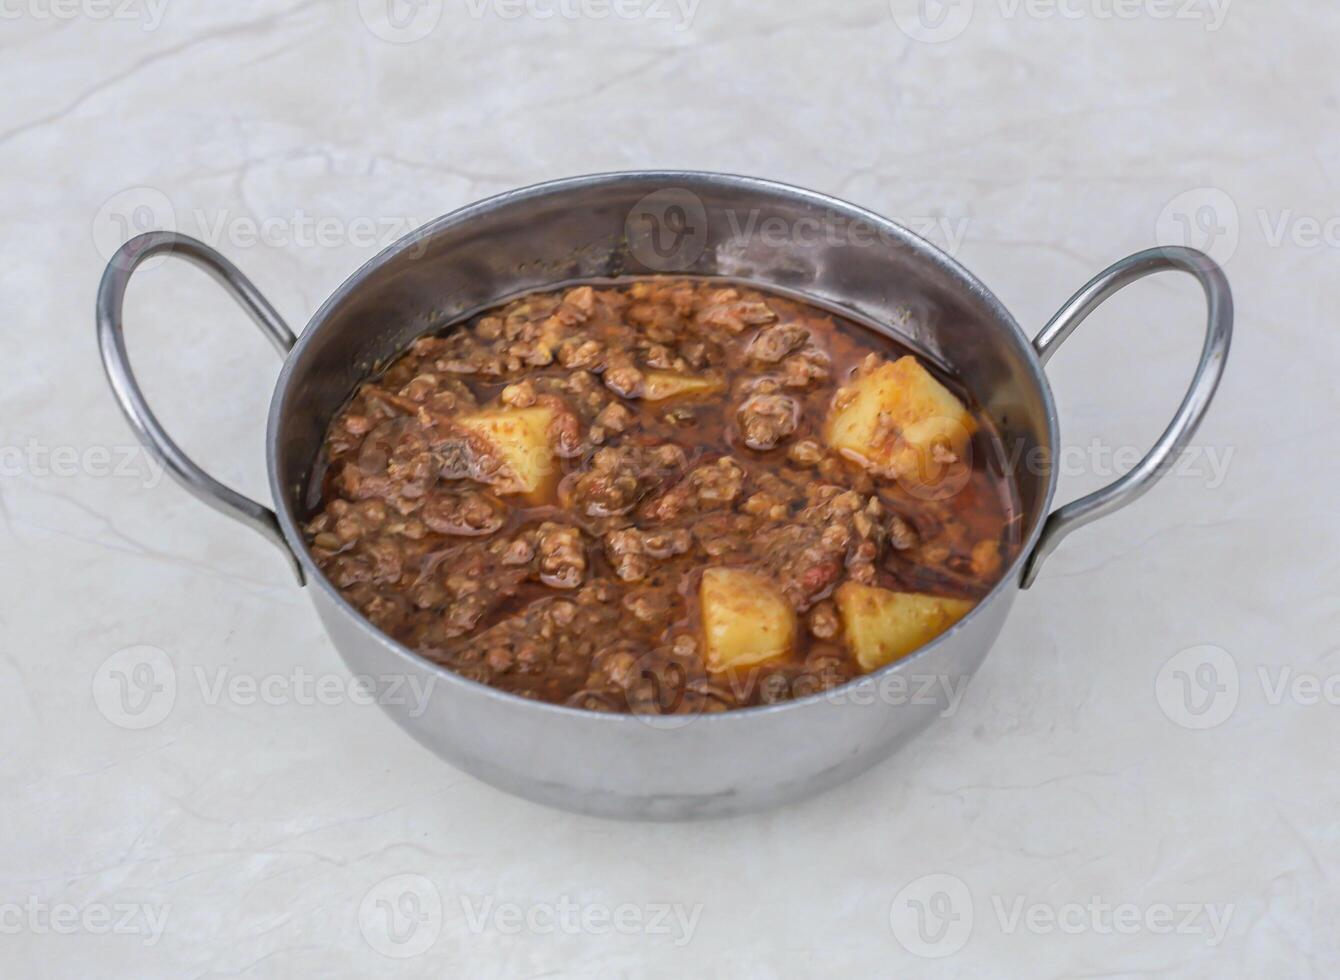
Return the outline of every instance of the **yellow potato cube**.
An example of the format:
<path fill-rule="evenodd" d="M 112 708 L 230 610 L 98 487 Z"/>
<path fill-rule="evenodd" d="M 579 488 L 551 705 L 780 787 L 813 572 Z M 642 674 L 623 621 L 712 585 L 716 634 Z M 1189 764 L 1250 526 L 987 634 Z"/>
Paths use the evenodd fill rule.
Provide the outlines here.
<path fill-rule="evenodd" d="M 686 375 L 665 371 L 647 371 L 645 375 L 643 398 L 648 401 L 658 401 L 689 394 L 703 394 L 718 391 L 723 387 L 721 381 L 713 378 Z"/>
<path fill-rule="evenodd" d="M 794 644 L 796 628 L 795 614 L 772 580 L 754 572 L 721 568 L 709 568 L 704 572 L 700 588 L 701 615 L 705 637 L 705 659 L 708 670 L 716 673 L 742 670 L 789 656 Z"/>
<path fill-rule="evenodd" d="M 493 410 L 462 417 L 457 420 L 460 426 L 483 441 L 490 452 L 501 461 L 504 467 L 494 488 L 500 492 L 537 494 L 552 483 L 558 472 L 548 430 L 556 414 L 550 407 L 536 406 L 527 408 Z"/>
<path fill-rule="evenodd" d="M 914 356 L 907 355 L 894 362 L 884 362 L 837 392 L 825 431 L 828 445 L 879 475 L 925 483 L 939 482 L 947 467 L 963 457 L 977 423 L 959 399 L 927 371 Z"/>
<path fill-rule="evenodd" d="M 836 590 L 835 596 L 847 645 L 864 671 L 870 672 L 902 658 L 923 646 L 952 626 L 973 608 L 973 602 L 911 593 L 901 593 L 847 581 Z"/>

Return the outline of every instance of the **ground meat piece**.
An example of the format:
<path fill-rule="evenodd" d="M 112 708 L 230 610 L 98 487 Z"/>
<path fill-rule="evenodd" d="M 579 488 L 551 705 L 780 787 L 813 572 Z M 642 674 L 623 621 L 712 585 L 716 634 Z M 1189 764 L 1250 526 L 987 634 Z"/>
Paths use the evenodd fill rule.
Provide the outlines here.
<path fill-rule="evenodd" d="M 605 538 L 606 553 L 618 577 L 624 581 L 634 582 L 643 580 L 653 566 L 653 562 L 686 553 L 692 545 L 692 534 L 683 529 L 644 531 L 632 527 L 611 531 Z"/>
<path fill-rule="evenodd" d="M 602 406 L 595 416 L 586 436 L 591 444 L 596 446 L 603 444 L 612 437 L 623 433 L 633 424 L 636 418 L 633 412 L 618 401 L 612 400 Z"/>
<path fill-rule="evenodd" d="M 752 359 L 767 364 L 775 364 L 807 342 L 810 337 L 809 331 L 797 323 L 778 323 L 761 330 L 750 343 L 747 352 Z"/>
<path fill-rule="evenodd" d="M 537 541 L 537 534 L 532 531 L 520 534 L 504 548 L 501 554 L 501 560 L 504 565 L 513 566 L 528 566 L 533 560 L 536 553 Z"/>
<path fill-rule="evenodd" d="M 496 559 L 506 542 L 473 541 L 466 544 L 425 554 L 418 561 L 409 594 L 417 607 L 432 614 L 412 625 L 414 631 L 405 639 L 419 647 L 440 647 L 476 628 L 487 615 L 513 596 L 530 574 L 529 568 L 514 568 L 501 565 Z"/>
<path fill-rule="evenodd" d="M 343 547 L 343 543 L 336 534 L 326 531 L 314 531 L 309 527 L 308 532 L 312 537 L 312 543 L 314 548 L 329 555 L 339 552 Z M 327 557 L 320 554 L 318 557 Z"/>
<path fill-rule="evenodd" d="M 650 569 L 650 563 L 642 550 L 639 533 L 633 529 L 615 530 L 606 536 L 605 545 L 607 555 L 617 575 L 621 580 L 633 582 L 643 580 Z"/>
<path fill-rule="evenodd" d="M 366 434 L 374 425 L 373 421 L 366 415 L 356 414 L 351 413 L 344 418 L 343 423 L 343 428 L 350 434 L 356 436 L 361 436 Z"/>
<path fill-rule="evenodd" d="M 562 303 L 555 315 L 566 325 L 575 325 L 583 323 L 590 318 L 595 306 L 595 292 L 591 286 L 581 286 L 570 290 L 564 295 Z"/>
<path fill-rule="evenodd" d="M 647 345 L 641 349 L 641 359 L 648 367 L 669 370 L 684 366 L 682 361 L 674 356 L 671 349 L 661 343 Z"/>
<path fill-rule="evenodd" d="M 393 633 L 403 621 L 408 613 L 408 604 L 404 597 L 393 593 L 385 593 L 379 591 L 356 603 L 360 609 L 374 625 L 386 632 Z"/>
<path fill-rule="evenodd" d="M 599 414 L 595 420 L 596 424 L 606 430 L 617 434 L 625 431 L 633 422 L 635 417 L 629 409 L 617 402 L 610 402 Z"/>
<path fill-rule="evenodd" d="M 609 356 L 603 378 L 605 385 L 612 391 L 625 398 L 633 398 L 641 395 L 646 377 L 628 354 L 616 353 Z"/>
<path fill-rule="evenodd" d="M 503 404 L 516 408 L 525 408 L 535 404 L 536 392 L 534 384 L 529 380 L 524 380 L 503 388 L 499 398 Z"/>
<path fill-rule="evenodd" d="M 748 515 L 725 512 L 716 512 L 703 517 L 694 522 L 691 529 L 697 547 L 708 557 L 722 563 L 735 560 L 748 561 L 750 557 L 750 547 L 761 525 L 758 518 Z"/>
<path fill-rule="evenodd" d="M 399 394 L 403 397 L 407 398 L 416 403 L 423 403 L 437 390 L 438 380 L 436 375 L 425 373 L 416 376 L 400 390 Z"/>
<path fill-rule="evenodd" d="M 598 341 L 581 335 L 566 340 L 560 345 L 557 355 L 559 363 L 567 368 L 597 370 L 604 366 L 605 356 L 605 346 Z"/>
<path fill-rule="evenodd" d="M 545 584 L 555 588 L 574 589 L 582 583 L 588 567 L 584 543 L 579 529 L 545 521 L 538 529 L 538 569 L 540 580 Z"/>
<path fill-rule="evenodd" d="M 746 445 L 755 450 L 768 450 L 773 448 L 783 439 L 795 432 L 799 423 L 801 411 L 799 403 L 789 396 L 778 394 L 754 394 L 744 401 L 737 411 L 737 417 Z"/>
<path fill-rule="evenodd" d="M 677 339 L 683 330 L 682 315 L 675 309 L 660 303 L 646 302 L 638 302 L 629 306 L 627 312 L 628 319 L 639 326 L 647 339 L 657 343 L 667 343 Z"/>
<path fill-rule="evenodd" d="M 800 466 L 809 467 L 815 466 L 824 458 L 825 450 L 819 443 L 811 439 L 802 439 L 793 444 L 788 451 L 788 459 L 793 463 Z"/>
<path fill-rule="evenodd" d="M 436 370 L 447 374 L 496 376 L 503 373 L 503 359 L 494 349 L 495 345 L 502 342 L 501 338 L 490 343 L 469 332 L 459 331 L 439 340 L 432 364 Z"/>
<path fill-rule="evenodd" d="M 733 457 L 724 457 L 713 464 L 701 466 L 694 470 L 689 481 L 695 491 L 700 505 L 712 505 L 729 504 L 739 497 L 746 475 L 745 471 Z"/>
<path fill-rule="evenodd" d="M 670 611 L 676 606 L 676 597 L 674 592 L 666 588 L 639 589 L 625 595 L 622 605 L 635 618 L 643 623 L 668 622 Z"/>
<path fill-rule="evenodd" d="M 643 497 L 667 484 L 681 473 L 686 462 L 683 452 L 676 446 L 668 444 L 651 449 L 634 446 L 607 447 L 598 450 L 592 455 L 590 468 L 568 481 L 560 491 L 566 504 L 591 517 L 611 517 L 629 513 Z"/>
<path fill-rule="evenodd" d="M 730 505 L 740 496 L 746 477 L 746 471 L 737 460 L 728 456 L 696 467 L 679 482 L 646 508 L 646 517 L 652 520 L 672 520 L 682 514 L 705 511 Z"/>
<path fill-rule="evenodd" d="M 690 369 L 700 369 L 708 365 L 711 360 L 711 349 L 706 342 L 699 340 L 684 341 L 680 346 L 680 354 Z"/>
<path fill-rule="evenodd" d="M 584 694 L 588 697 L 598 692 L 598 702 L 618 704 L 617 710 L 656 715 L 685 714 L 692 715 L 720 711 L 736 703 L 730 692 L 713 685 L 705 675 L 701 662 L 693 652 L 686 655 L 676 647 L 648 650 L 633 643 L 614 643 L 596 655 Z"/>
<path fill-rule="evenodd" d="M 490 534 L 500 529 L 505 519 L 505 508 L 501 501 L 492 495 L 471 489 L 458 492 L 436 492 L 427 499 L 420 513 L 424 524 L 435 532 L 448 535 L 479 536 Z"/>
<path fill-rule="evenodd" d="M 710 303 L 697 315 L 697 321 L 700 325 L 722 329 L 730 334 L 739 334 L 749 326 L 769 323 L 777 319 L 776 314 L 765 302 L 738 300 L 734 290 L 725 290 L 720 293 L 725 297 L 719 301 Z"/>
<path fill-rule="evenodd" d="M 829 594 L 843 574 L 865 583 L 873 583 L 885 538 L 882 506 L 878 499 L 828 484 L 816 484 L 806 488 L 807 505 L 799 511 L 792 522 L 774 525 L 759 532 L 757 544 L 764 556 L 763 565 L 779 583 L 783 593 L 798 611 L 805 611 Z"/>
<path fill-rule="evenodd" d="M 561 702 L 576 697 L 586 684 L 597 648 L 597 637 L 610 636 L 619 616 L 618 610 L 602 604 L 582 601 L 589 584 L 571 598 L 540 599 L 467 640 L 458 641 L 430 654 L 432 658 L 472 678 L 546 700 Z M 628 710 L 616 701 L 610 702 L 605 710 Z"/>
<path fill-rule="evenodd" d="M 566 413 L 573 415 L 577 421 L 593 423 L 598 414 L 608 406 L 618 403 L 617 399 L 606 389 L 597 376 L 586 370 L 563 371 L 561 376 L 544 376 L 533 379 L 534 388 L 537 393 L 536 401 L 541 404 L 552 404 L 561 405 Z"/>
<path fill-rule="evenodd" d="M 382 527 L 387 519 L 387 508 L 381 500 L 369 499 L 356 504 L 343 500 L 332 501 L 330 508 L 307 525 L 308 533 L 318 538 L 317 546 L 329 551 L 338 551 Z"/>
<path fill-rule="evenodd" d="M 620 690 L 629 689 L 639 678 L 639 666 L 640 655 L 637 647 L 623 643 L 599 651 L 592 660 L 593 674 L 598 675 L 593 680 L 611 685 Z"/>
<path fill-rule="evenodd" d="M 324 569 L 338 588 L 346 590 L 370 581 L 372 577 L 371 564 L 365 555 L 355 553 L 339 552 L 328 558 L 323 565 Z"/>
<path fill-rule="evenodd" d="M 831 361 L 822 351 L 810 348 L 786 358 L 782 363 L 782 382 L 785 387 L 796 389 L 802 389 L 816 383 L 823 383 L 829 381 L 831 376 Z"/>
<path fill-rule="evenodd" d="M 456 378 L 439 378 L 436 390 L 428 397 L 420 411 L 421 418 L 424 411 L 439 417 L 477 410 L 478 404 L 473 394 L 466 385 Z"/>
<path fill-rule="evenodd" d="M 837 687 L 850 681 L 856 674 L 855 669 L 840 647 L 820 643 L 807 657 L 800 673 L 792 681 L 791 696 L 795 698 L 805 697 Z"/>
<path fill-rule="evenodd" d="M 888 522 L 888 540 L 891 547 L 899 551 L 905 551 L 916 547 L 919 539 L 915 528 L 905 519 L 897 515 L 891 515 Z"/>
<path fill-rule="evenodd" d="M 536 398 L 536 403 L 550 408 L 554 413 L 547 432 L 553 453 L 561 458 L 568 459 L 574 458 L 581 454 L 584 448 L 581 437 L 581 419 L 571 411 L 563 399 L 552 395 L 541 395 Z"/>
<path fill-rule="evenodd" d="M 813 529 L 790 525 L 770 530 L 761 539 L 769 554 L 768 566 L 774 569 L 783 593 L 797 610 L 804 611 L 820 596 L 828 594 L 837 583 L 842 571 L 842 549 L 826 545 Z"/>
<path fill-rule="evenodd" d="M 750 496 L 742 506 L 742 510 L 749 515 L 774 521 L 783 521 L 788 515 L 788 501 L 784 498 L 765 491 L 761 491 Z"/>
<path fill-rule="evenodd" d="M 809 615 L 809 625 L 810 631 L 817 639 L 828 640 L 836 636 L 840 628 L 840 623 L 836 608 L 832 602 L 825 601 L 818 604 L 812 609 Z"/>
<path fill-rule="evenodd" d="M 540 367 L 550 365 L 555 360 L 556 341 L 550 335 L 514 341 L 507 349 L 507 364 L 509 371 L 516 372 L 526 365 Z"/>
<path fill-rule="evenodd" d="M 339 487 L 347 499 L 360 500 L 376 497 L 384 500 L 421 497 L 438 476 L 439 470 L 437 461 L 430 450 L 430 440 L 424 428 L 415 418 L 396 417 L 384 420 L 368 433 L 353 458 L 347 458 L 337 470 Z"/>

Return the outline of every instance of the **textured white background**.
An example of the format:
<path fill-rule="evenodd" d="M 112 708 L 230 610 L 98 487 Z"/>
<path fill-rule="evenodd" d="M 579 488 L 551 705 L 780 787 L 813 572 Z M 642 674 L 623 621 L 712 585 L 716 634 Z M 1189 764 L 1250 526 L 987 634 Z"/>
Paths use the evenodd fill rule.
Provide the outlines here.
<path fill-rule="evenodd" d="M 599 2 L 517 9 L 505 0 L 428 0 L 388 42 L 384 1 L 112 1 L 7 0 L 0 26 L 2 385 L 0 403 L 0 972 L 13 977 L 436 976 L 1322 976 L 1340 973 L 1336 745 L 1340 664 L 1335 452 L 1340 146 L 1334 50 L 1340 11 L 1321 0 L 1237 0 L 1225 11 L 1186 0 L 1071 0 L 1062 8 L 992 0 L 946 7 L 942 31 L 918 32 L 912 3 L 701 0 L 690 16 L 650 0 L 601 19 Z M 133 229 L 171 223 L 220 247 L 299 325 L 346 275 L 402 231 L 467 202 L 533 181 L 595 170 L 697 167 L 762 175 L 837 194 L 930 232 L 987 282 L 1031 332 L 1085 279 L 1122 254 L 1185 234 L 1225 259 L 1240 311 L 1228 375 L 1196 445 L 1230 464 L 1222 480 L 1202 461 L 1130 508 L 1070 538 L 1023 597 L 961 709 L 893 760 L 822 798 L 766 815 L 691 826 L 622 825 L 560 814 L 505 796 L 437 762 L 373 707 L 212 698 L 198 678 L 346 674 L 275 550 L 145 469 L 106 475 L 96 447 L 119 454 L 134 442 L 105 388 L 93 340 L 93 293 L 107 253 Z M 129 346 L 151 400 L 182 445 L 224 480 L 263 499 L 262 424 L 279 362 L 258 335 L 200 273 L 170 262 L 136 280 L 127 307 Z M 1062 499 L 1107 482 L 1099 447 L 1147 446 L 1175 408 L 1199 348 L 1202 316 L 1194 284 L 1161 277 L 1114 300 L 1051 363 L 1065 442 L 1091 461 L 1062 481 Z M 589 915 L 630 905 L 646 925 L 659 902 L 698 916 L 691 932 L 548 931 L 546 912 L 566 898 Z M 142 645 L 162 651 L 149 728 L 118 726 L 115 670 L 143 657 Z M 1225 936 L 1161 928 L 1160 908 L 1188 903 L 1232 908 Z M 1135 907 L 1131 935 L 1114 931 L 1094 902 Z M 385 898 L 406 931 L 417 907 L 417 936 L 387 945 Z M 1281 676 L 1322 684 L 1320 699 L 1273 693 Z M 907 924 L 919 901 L 948 920 L 926 919 L 928 947 Z M 533 928 L 511 931 L 501 908 L 532 912 Z M 1208 663 L 1237 695 L 1197 686 Z M 42 909 L 80 918 L 53 929 Z M 248 222 L 275 221 L 259 243 Z"/>

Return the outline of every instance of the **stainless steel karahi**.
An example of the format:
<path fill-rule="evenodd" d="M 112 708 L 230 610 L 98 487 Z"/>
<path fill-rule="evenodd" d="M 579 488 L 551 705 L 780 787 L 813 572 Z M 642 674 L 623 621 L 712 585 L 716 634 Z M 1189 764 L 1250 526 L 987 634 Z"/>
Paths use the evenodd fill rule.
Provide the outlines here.
<path fill-rule="evenodd" d="M 1031 341 L 992 293 L 958 263 L 932 245 L 887 219 L 832 197 L 760 179 L 702 172 L 627 172 L 571 178 L 501 194 L 438 219 L 383 251 L 349 278 L 320 308 L 297 339 L 268 302 L 226 258 L 199 241 L 167 231 L 140 235 L 117 252 L 102 279 L 97 306 L 98 342 L 113 391 L 141 441 L 180 483 L 208 504 L 257 530 L 282 549 L 351 672 L 371 679 L 378 695 L 409 678 L 430 692 L 426 704 L 378 696 L 398 724 L 452 764 L 510 792 L 564 809 L 619 818 L 670 819 L 714 817 L 779 805 L 840 783 L 884 758 L 943 713 L 957 684 L 972 675 L 994 642 L 1018 590 L 1030 586 L 1041 563 L 1071 531 L 1134 500 L 1151 487 L 1191 439 L 1216 390 L 1229 349 L 1233 316 L 1230 290 L 1222 271 L 1204 254 L 1185 248 L 1159 248 L 1131 256 L 1093 278 Z M 329 421 L 359 381 L 415 337 L 511 295 L 563 282 L 649 273 L 737 277 L 782 289 L 872 322 L 953 368 L 991 416 L 1015 458 L 1033 463 L 1015 468 L 1023 520 L 1023 548 L 1000 582 L 966 619 L 915 654 L 832 692 L 777 705 L 685 718 L 601 714 L 531 701 L 464 679 L 383 635 L 342 598 L 313 563 L 300 530 L 313 465 Z M 178 448 L 150 410 L 129 368 L 121 310 L 127 283 L 138 264 L 162 252 L 181 256 L 208 270 L 230 291 L 286 358 L 269 411 L 266 454 L 274 511 L 210 478 Z M 1059 425 L 1044 365 L 1058 347 L 1106 298 L 1129 283 L 1166 269 L 1188 273 L 1202 284 L 1208 305 L 1207 337 L 1188 392 L 1166 430 L 1138 467 L 1104 489 L 1052 511 Z"/>

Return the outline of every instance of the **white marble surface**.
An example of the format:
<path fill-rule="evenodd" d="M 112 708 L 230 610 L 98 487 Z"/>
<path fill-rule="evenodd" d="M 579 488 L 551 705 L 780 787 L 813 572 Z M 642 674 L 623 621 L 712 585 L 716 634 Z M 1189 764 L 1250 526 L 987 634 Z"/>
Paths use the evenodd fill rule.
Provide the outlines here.
<path fill-rule="evenodd" d="M 611 976 L 1317 977 L 1340 974 L 1340 795 L 1333 764 L 1340 721 L 1336 409 L 1340 132 L 1333 50 L 1340 10 L 1317 0 L 1073 0 L 1055 5 L 961 0 L 927 37 L 898 1 L 623 3 L 604 19 L 600 2 L 427 1 L 390 30 L 376 0 L 205 3 L 201 0 L 15 0 L 0 19 L 3 354 L 0 508 L 0 961 L 10 977 Z M 698 825 L 620 825 L 551 812 L 492 790 L 434 760 L 373 707 L 303 695 L 303 676 L 347 677 L 274 549 L 198 503 L 148 467 L 106 391 L 93 342 L 92 297 L 107 252 L 134 227 L 172 222 L 230 254 L 296 324 L 375 249 L 418 222 L 497 191 L 558 175 L 639 167 L 694 167 L 756 174 L 816 187 L 932 230 L 1034 330 L 1083 281 L 1114 258 L 1192 229 L 1226 261 L 1240 308 L 1230 372 L 1198 441 L 1199 460 L 1134 506 L 1070 538 L 1023 597 L 961 709 L 899 756 L 847 786 L 778 813 Z M 200 274 L 169 263 L 131 288 L 129 344 L 151 399 L 184 447 L 241 490 L 263 498 L 262 422 L 279 364 L 262 340 Z M 1148 282 L 1115 300 L 1050 364 L 1073 462 L 1062 497 L 1106 483 L 1112 450 L 1149 444 L 1175 407 L 1201 341 L 1196 287 L 1176 280 Z M 118 709 L 117 672 L 140 662 L 175 680 L 138 716 Z M 385 937 L 418 898 L 424 917 L 405 944 Z M 1226 688 L 1213 699 L 1182 681 L 1210 664 Z M 213 686 L 278 677 L 259 700 Z"/>

